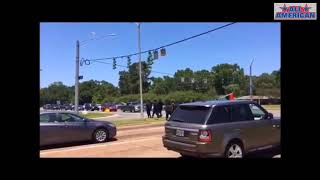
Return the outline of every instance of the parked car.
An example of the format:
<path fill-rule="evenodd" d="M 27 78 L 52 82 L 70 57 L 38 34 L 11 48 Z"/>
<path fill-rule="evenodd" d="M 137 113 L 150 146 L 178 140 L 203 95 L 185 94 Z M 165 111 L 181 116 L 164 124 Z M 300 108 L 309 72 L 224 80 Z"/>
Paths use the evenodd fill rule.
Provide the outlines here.
<path fill-rule="evenodd" d="M 125 103 L 115 103 L 116 108 L 118 109 L 122 109 L 122 107 L 126 105 Z"/>
<path fill-rule="evenodd" d="M 65 104 L 63 109 L 66 110 L 73 110 L 72 104 Z"/>
<path fill-rule="evenodd" d="M 208 101 L 206 102 L 200 102 L 188 103 L 179 105 L 176 110 L 165 124 L 165 135 L 162 137 L 164 146 L 169 150 L 177 151 L 183 156 L 210 157 L 243 158 L 245 154 L 249 152 L 281 145 L 280 144 L 280 118 L 274 118 L 272 114 L 267 112 L 265 109 L 255 102 L 251 101 Z"/>
<path fill-rule="evenodd" d="M 127 105 L 121 107 L 121 110 L 124 112 L 140 112 L 141 108 L 139 107 L 141 107 L 140 103 L 136 102 L 131 102 L 127 103 Z"/>
<path fill-rule="evenodd" d="M 92 109 L 92 104 L 90 103 L 84 103 L 83 108 L 84 110 L 89 111 Z"/>
<path fill-rule="evenodd" d="M 50 104 L 45 104 L 43 107 L 44 110 L 50 110 L 52 107 L 52 105 Z"/>
<path fill-rule="evenodd" d="M 98 121 L 86 118 L 73 113 L 67 112 L 45 112 L 40 114 L 40 146 L 63 143 L 71 142 L 84 141 L 91 140 L 98 143 L 104 142 L 116 136 L 117 129 L 115 125 L 110 122 L 104 121 Z"/>
<path fill-rule="evenodd" d="M 93 105 L 93 107 L 91 109 L 91 111 L 96 111 L 94 110 L 99 111 L 101 111 L 101 104 L 97 104 Z"/>
<path fill-rule="evenodd" d="M 101 106 L 101 110 L 104 111 L 106 110 L 104 109 L 109 109 L 110 112 L 116 112 L 117 110 L 117 108 L 115 104 L 111 103 L 105 103 Z"/>
<path fill-rule="evenodd" d="M 59 110 L 60 108 L 61 107 L 57 104 L 52 104 L 51 109 L 54 110 Z"/>

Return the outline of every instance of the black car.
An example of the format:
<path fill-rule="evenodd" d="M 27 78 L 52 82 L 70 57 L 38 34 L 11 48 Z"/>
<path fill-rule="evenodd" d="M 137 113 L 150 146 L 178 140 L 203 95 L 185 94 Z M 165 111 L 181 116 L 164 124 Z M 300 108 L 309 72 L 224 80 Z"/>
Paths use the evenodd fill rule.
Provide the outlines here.
<path fill-rule="evenodd" d="M 140 112 L 141 108 L 140 108 L 141 106 L 139 102 L 130 102 L 128 103 L 127 104 L 127 105 L 121 107 L 121 110 L 124 112 Z"/>
<path fill-rule="evenodd" d="M 45 112 L 40 114 L 40 146 L 55 144 L 71 142 L 84 141 L 91 140 L 98 143 L 104 142 L 116 136 L 116 132 L 117 130 L 115 125 L 110 122 L 104 121 L 99 121 L 88 119 L 73 113 L 67 112 Z"/>
<path fill-rule="evenodd" d="M 93 104 L 91 104 L 91 109 L 89 110 L 94 111 L 99 111 L 101 109 L 97 106 L 99 105 Z"/>
<path fill-rule="evenodd" d="M 85 103 L 83 106 L 83 109 L 87 111 L 90 111 L 92 109 L 93 105 L 89 103 Z"/>

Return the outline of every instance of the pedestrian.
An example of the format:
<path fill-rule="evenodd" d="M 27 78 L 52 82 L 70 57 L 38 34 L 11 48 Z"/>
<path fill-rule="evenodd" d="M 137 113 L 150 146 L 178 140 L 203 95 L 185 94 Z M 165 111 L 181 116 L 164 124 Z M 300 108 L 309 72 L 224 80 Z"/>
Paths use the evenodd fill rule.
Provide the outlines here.
<path fill-rule="evenodd" d="M 171 117 L 173 111 L 173 107 L 172 104 L 170 104 L 167 100 L 165 107 L 166 116 L 166 120 L 168 120 L 169 116 Z"/>
<path fill-rule="evenodd" d="M 146 109 L 148 117 L 149 118 L 151 118 L 151 113 L 152 105 L 150 101 L 148 100 L 146 104 Z"/>
<path fill-rule="evenodd" d="M 162 101 L 160 100 L 162 99 L 159 99 L 158 104 L 158 113 L 161 118 L 162 116 L 163 105 L 164 105 Z"/>
<path fill-rule="evenodd" d="M 155 113 L 158 117 L 158 105 L 157 100 L 154 100 L 153 104 L 153 108 L 152 119 L 154 116 Z"/>
<path fill-rule="evenodd" d="M 172 113 L 173 113 L 177 107 L 177 106 L 173 100 L 171 104 L 172 106 L 172 110 L 173 108 Z"/>

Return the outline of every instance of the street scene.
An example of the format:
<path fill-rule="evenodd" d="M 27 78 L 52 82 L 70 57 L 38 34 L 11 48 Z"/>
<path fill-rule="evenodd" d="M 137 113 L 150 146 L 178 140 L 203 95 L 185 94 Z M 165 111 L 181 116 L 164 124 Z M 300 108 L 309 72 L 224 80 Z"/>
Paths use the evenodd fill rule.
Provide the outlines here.
<path fill-rule="evenodd" d="M 40 23 L 40 158 L 179 158 L 281 158 L 281 107 L 280 84 L 280 23 L 145 23 L 137 22 L 135 23 Z"/>

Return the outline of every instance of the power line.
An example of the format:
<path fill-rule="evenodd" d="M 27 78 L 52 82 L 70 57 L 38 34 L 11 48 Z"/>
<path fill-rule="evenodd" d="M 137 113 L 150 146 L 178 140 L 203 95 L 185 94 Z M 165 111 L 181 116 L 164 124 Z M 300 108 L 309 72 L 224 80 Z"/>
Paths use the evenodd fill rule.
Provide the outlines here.
<path fill-rule="evenodd" d="M 202 35 L 204 35 L 212 32 L 226 27 L 236 23 L 237 22 L 233 22 L 228 24 L 227 24 L 211 30 L 195 35 L 188 38 L 183 39 L 166 45 L 158 47 L 158 48 L 147 50 L 142 52 L 139 54 L 143 54 L 151 51 L 159 50 L 159 49 L 171 46 L 185 41 L 198 37 Z M 127 57 L 138 55 L 139 53 L 135 53 L 131 54 L 125 55 L 114 57 L 103 58 L 93 59 L 87 59 L 90 60 L 102 60 L 117 59 Z"/>
<path fill-rule="evenodd" d="M 170 73 L 155 71 L 151 70 L 150 72 L 155 73 L 166 75 L 174 76 L 174 74 Z M 113 63 L 111 63 L 95 60 L 90 60 L 90 61 L 104 64 L 113 65 Z M 194 77 L 190 79 L 192 79 L 197 80 L 195 81 L 202 80 L 200 81 L 206 80 L 207 82 L 209 78 L 205 78 L 201 77 L 202 78 L 196 78 Z M 122 65 L 120 65 L 116 64 L 115 66 L 121 67 L 128 68 L 128 66 Z M 181 77 L 184 78 L 186 77 Z"/>
<path fill-rule="evenodd" d="M 96 60 L 88 60 L 90 61 L 104 64 L 113 65 L 113 63 L 104 62 Z M 160 74 L 171 75 L 173 76 L 174 74 L 162 72 L 157 71 L 153 71 L 151 70 L 150 72 L 156 73 Z M 120 65 L 116 64 L 115 66 L 121 67 L 128 68 L 128 66 L 122 65 Z"/>

